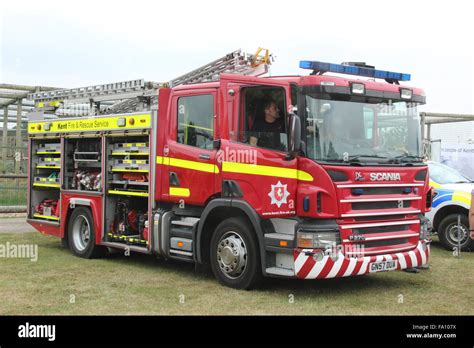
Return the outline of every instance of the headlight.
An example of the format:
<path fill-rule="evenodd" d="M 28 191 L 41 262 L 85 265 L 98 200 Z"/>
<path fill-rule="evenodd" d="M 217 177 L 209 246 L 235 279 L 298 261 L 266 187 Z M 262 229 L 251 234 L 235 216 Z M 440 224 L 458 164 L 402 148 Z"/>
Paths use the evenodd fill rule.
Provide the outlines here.
<path fill-rule="evenodd" d="M 300 231 L 297 234 L 297 246 L 300 248 L 314 248 L 325 249 L 334 247 L 338 244 L 339 240 L 339 233 L 336 231 L 316 231 L 312 232 Z"/>

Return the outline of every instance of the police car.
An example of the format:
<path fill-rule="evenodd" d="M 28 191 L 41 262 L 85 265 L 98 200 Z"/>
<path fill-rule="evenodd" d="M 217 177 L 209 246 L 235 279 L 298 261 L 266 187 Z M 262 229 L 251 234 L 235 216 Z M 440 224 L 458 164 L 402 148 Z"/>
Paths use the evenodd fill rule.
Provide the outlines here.
<path fill-rule="evenodd" d="M 456 170 L 438 162 L 428 161 L 430 180 L 430 184 L 436 191 L 432 204 L 432 210 L 425 216 L 431 220 L 433 226 L 433 230 L 437 231 L 440 241 L 447 249 L 452 250 L 458 247 L 459 237 L 461 240 L 461 251 L 474 251 L 474 241 L 469 238 L 469 229 L 468 214 L 471 201 L 471 193 L 474 188 L 474 183 L 471 179 L 460 173 Z M 461 215 L 460 226 L 460 234 L 457 227 L 458 221 L 458 215 Z"/>

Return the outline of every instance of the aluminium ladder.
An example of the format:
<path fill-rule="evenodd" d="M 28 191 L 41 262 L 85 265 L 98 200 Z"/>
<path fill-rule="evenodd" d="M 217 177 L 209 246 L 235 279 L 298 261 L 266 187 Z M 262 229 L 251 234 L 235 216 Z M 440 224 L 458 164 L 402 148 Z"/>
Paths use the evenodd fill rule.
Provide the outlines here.
<path fill-rule="evenodd" d="M 268 50 L 260 48 L 254 55 L 243 53 L 240 49 L 232 52 L 199 68 L 165 83 L 147 82 L 143 79 L 134 80 L 77 88 L 56 90 L 45 92 L 37 92 L 28 94 L 27 99 L 34 101 L 37 110 L 55 112 L 61 108 L 65 108 L 80 104 L 89 104 L 88 115 L 133 112 L 142 109 L 148 109 L 157 104 L 157 94 L 160 87 L 174 87 L 180 85 L 218 80 L 220 73 L 232 73 L 246 75 L 259 76 L 268 72 L 269 66 L 273 60 Z M 264 50 L 264 56 L 259 55 Z"/>

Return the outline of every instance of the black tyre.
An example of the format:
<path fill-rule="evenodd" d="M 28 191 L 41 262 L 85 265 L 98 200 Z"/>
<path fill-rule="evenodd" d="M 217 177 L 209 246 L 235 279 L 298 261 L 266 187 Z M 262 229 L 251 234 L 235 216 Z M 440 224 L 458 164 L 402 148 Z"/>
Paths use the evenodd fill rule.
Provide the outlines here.
<path fill-rule="evenodd" d="M 95 236 L 95 231 L 92 214 L 89 208 L 83 207 L 77 207 L 71 214 L 68 225 L 68 234 L 69 246 L 74 255 L 84 258 L 97 258 L 102 256 L 106 253 L 106 248 L 102 246 L 96 245 Z"/>
<path fill-rule="evenodd" d="M 461 234 L 461 251 L 474 251 L 474 241 L 470 239 L 469 234 L 469 224 L 467 215 L 461 213 L 461 218 L 460 223 L 461 233 L 458 233 L 457 223 L 458 219 L 458 214 L 450 214 L 443 219 L 439 225 L 438 234 L 440 241 L 445 248 L 449 250 L 453 250 L 454 248 L 458 248 L 458 235 Z"/>
<path fill-rule="evenodd" d="M 221 284 L 238 289 L 251 289 L 256 287 L 262 279 L 260 256 L 257 239 L 254 230 L 247 220 L 240 218 L 229 218 L 220 223 L 217 227 L 211 239 L 210 252 L 211 267 L 215 276 Z"/>

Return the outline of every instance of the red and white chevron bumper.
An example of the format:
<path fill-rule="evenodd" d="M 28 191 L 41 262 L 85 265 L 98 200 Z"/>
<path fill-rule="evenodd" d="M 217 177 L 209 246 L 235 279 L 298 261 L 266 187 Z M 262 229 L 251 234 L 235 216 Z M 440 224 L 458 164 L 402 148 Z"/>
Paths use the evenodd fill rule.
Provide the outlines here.
<path fill-rule="evenodd" d="M 368 256 L 356 258 L 346 256 L 339 250 L 337 254 L 329 255 L 324 255 L 321 259 L 321 254 L 319 254 L 320 261 L 317 256 L 320 251 L 319 249 L 295 249 L 294 254 L 294 258 L 295 274 L 297 278 L 306 279 L 317 279 L 343 277 L 353 276 L 365 274 L 370 272 L 370 264 L 376 262 L 396 260 L 397 264 L 395 270 L 400 270 L 428 264 L 430 250 L 428 241 L 420 240 L 416 248 L 411 251 L 373 256 Z"/>

